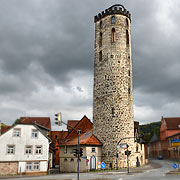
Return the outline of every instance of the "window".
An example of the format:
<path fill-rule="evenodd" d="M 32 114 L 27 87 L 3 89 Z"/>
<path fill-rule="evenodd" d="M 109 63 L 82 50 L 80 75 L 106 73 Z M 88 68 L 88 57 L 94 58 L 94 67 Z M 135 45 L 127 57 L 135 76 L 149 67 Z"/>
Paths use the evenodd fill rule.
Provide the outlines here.
<path fill-rule="evenodd" d="M 39 170 L 39 162 L 34 162 L 33 169 L 35 171 Z"/>
<path fill-rule="evenodd" d="M 7 148 L 7 154 L 15 154 L 15 146 L 13 145 L 8 145 Z"/>
<path fill-rule="evenodd" d="M 109 157 L 111 153 L 110 152 L 109 150 L 107 154 Z"/>
<path fill-rule="evenodd" d="M 126 19 L 126 24 L 127 28 L 129 26 L 129 22 L 127 17 Z"/>
<path fill-rule="evenodd" d="M 74 162 L 74 160 L 75 159 L 71 158 L 71 162 Z"/>
<path fill-rule="evenodd" d="M 130 71 L 129 69 L 128 74 L 130 77 Z"/>
<path fill-rule="evenodd" d="M 96 148 L 94 147 L 92 147 L 91 152 L 93 153 L 94 152 L 95 153 L 96 152 Z"/>
<path fill-rule="evenodd" d="M 27 162 L 26 165 L 26 171 L 37 171 L 41 168 L 38 167 L 40 167 L 40 163 L 38 162 L 33 162 L 35 163 L 31 162 Z"/>
<path fill-rule="evenodd" d="M 115 16 L 112 16 L 111 19 L 111 23 L 114 24 L 115 24 Z"/>
<path fill-rule="evenodd" d="M 99 61 L 102 61 L 102 51 L 100 51 L 99 54 Z"/>
<path fill-rule="evenodd" d="M 102 29 L 103 25 L 101 20 L 100 23 L 100 29 Z"/>
<path fill-rule="evenodd" d="M 115 42 L 115 28 L 112 28 L 112 43 Z"/>
<path fill-rule="evenodd" d="M 35 129 L 33 129 L 32 132 L 32 138 L 38 138 L 38 131 Z"/>
<path fill-rule="evenodd" d="M 42 146 L 36 146 L 35 153 L 36 154 L 42 154 Z"/>
<path fill-rule="evenodd" d="M 129 33 L 127 29 L 126 32 L 126 44 L 129 45 Z"/>
<path fill-rule="evenodd" d="M 136 152 L 138 152 L 138 145 L 136 145 Z"/>
<path fill-rule="evenodd" d="M 64 160 L 64 162 L 67 162 L 68 161 L 66 157 Z"/>
<path fill-rule="evenodd" d="M 130 94 L 130 88 L 128 88 L 128 94 Z"/>
<path fill-rule="evenodd" d="M 26 170 L 28 171 L 32 171 L 32 164 L 33 163 L 29 162 L 27 163 L 26 164 Z"/>
<path fill-rule="evenodd" d="M 79 136 L 81 133 L 81 129 L 78 129 L 77 132 Z"/>
<path fill-rule="evenodd" d="M 26 146 L 25 150 L 25 154 L 32 154 L 32 146 Z"/>
<path fill-rule="evenodd" d="M 100 34 L 99 45 L 101 48 L 102 44 L 102 32 L 100 32 Z"/>
<path fill-rule="evenodd" d="M 112 117 L 115 117 L 115 110 L 113 106 L 112 109 Z"/>
<path fill-rule="evenodd" d="M 73 154 L 74 148 L 72 146 L 70 149 L 70 153 Z"/>
<path fill-rule="evenodd" d="M 67 152 L 67 146 L 65 146 L 64 149 L 64 154 L 68 153 Z"/>
<path fill-rule="evenodd" d="M 13 136 L 16 137 L 20 137 L 20 129 L 15 128 L 13 132 Z"/>

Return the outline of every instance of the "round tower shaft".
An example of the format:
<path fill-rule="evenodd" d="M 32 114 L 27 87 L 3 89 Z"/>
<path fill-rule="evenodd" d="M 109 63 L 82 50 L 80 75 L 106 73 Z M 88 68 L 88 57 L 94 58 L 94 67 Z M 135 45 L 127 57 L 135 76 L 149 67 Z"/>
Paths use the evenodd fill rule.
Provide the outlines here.
<path fill-rule="evenodd" d="M 114 168 L 116 166 L 116 162 L 117 144 L 121 138 L 134 137 L 134 127 L 133 106 L 132 83 L 132 71 L 131 48 L 131 35 L 130 31 L 131 19 L 130 13 L 121 5 L 114 5 L 107 9 L 101 13 L 94 17 L 95 27 L 95 36 L 94 59 L 94 86 L 93 109 L 93 121 L 94 127 L 93 132 L 100 140 L 103 144 L 102 155 L 104 161 Z M 121 142 L 124 143 L 128 143 L 130 148 L 133 149 L 134 139 L 127 139 Z M 125 162 L 118 162 L 122 168 Z M 121 161 L 121 158 L 118 159 Z"/>

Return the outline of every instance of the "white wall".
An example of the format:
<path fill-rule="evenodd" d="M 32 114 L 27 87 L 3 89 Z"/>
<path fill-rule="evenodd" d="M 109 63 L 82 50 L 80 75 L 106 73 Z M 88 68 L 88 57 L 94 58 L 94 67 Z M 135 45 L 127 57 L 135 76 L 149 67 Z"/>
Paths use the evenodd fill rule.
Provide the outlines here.
<path fill-rule="evenodd" d="M 17 124 L 16 126 L 0 136 L 0 142 L 1 146 L 0 151 L 0 161 L 19 161 L 19 164 L 18 171 L 20 171 L 20 166 L 21 168 L 21 172 L 24 172 L 26 167 L 26 161 L 30 161 L 34 162 L 35 161 L 39 161 L 40 163 L 40 171 L 47 171 L 47 165 L 49 149 L 49 143 L 47 138 L 39 131 L 38 132 L 38 138 L 33 138 L 31 137 L 32 131 L 32 129 L 36 129 L 36 127 L 32 125 Z M 8 154 L 7 153 L 7 145 L 15 145 L 15 154 L 10 155 Z M 21 133 L 20 137 L 14 137 L 13 134 L 13 129 L 16 128 L 21 129 Z M 29 145 L 33 146 L 32 150 L 32 154 L 25 154 L 25 148 L 28 144 Z M 36 145 L 41 145 L 42 147 L 42 154 L 35 154 L 35 149 Z"/>
<path fill-rule="evenodd" d="M 101 162 L 102 151 L 102 147 L 100 146 L 87 146 L 86 149 L 86 154 L 88 161 L 89 159 L 88 166 L 88 171 L 90 168 L 90 160 L 93 155 L 96 157 L 96 168 L 97 170 L 99 166 L 98 163 L 100 160 Z M 92 152 L 92 148 L 96 148 L 96 152 Z"/>

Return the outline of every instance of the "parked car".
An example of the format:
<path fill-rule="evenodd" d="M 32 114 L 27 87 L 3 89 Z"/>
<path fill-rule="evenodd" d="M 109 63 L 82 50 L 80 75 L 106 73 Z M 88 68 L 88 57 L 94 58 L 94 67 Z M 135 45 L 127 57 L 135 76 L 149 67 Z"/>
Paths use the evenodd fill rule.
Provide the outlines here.
<path fill-rule="evenodd" d="M 161 155 L 160 155 L 156 158 L 159 160 L 163 160 L 163 156 Z"/>

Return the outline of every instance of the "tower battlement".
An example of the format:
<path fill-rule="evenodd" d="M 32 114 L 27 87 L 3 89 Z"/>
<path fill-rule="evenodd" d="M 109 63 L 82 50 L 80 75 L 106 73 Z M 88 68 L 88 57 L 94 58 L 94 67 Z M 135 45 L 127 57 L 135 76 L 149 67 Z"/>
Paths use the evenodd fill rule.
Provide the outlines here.
<path fill-rule="evenodd" d="M 104 11 L 103 11 L 97 15 L 95 16 L 94 17 L 94 22 L 96 22 L 108 15 L 118 14 L 123 15 L 127 17 L 131 20 L 131 16 L 130 12 L 126 10 L 124 6 L 120 4 L 116 4 L 112 6 Z"/>

